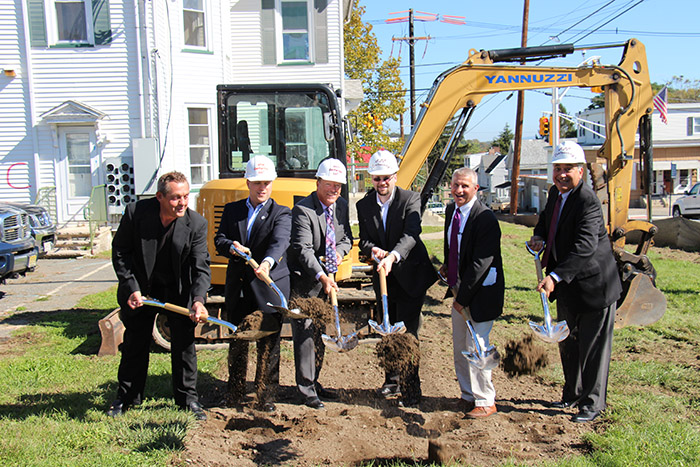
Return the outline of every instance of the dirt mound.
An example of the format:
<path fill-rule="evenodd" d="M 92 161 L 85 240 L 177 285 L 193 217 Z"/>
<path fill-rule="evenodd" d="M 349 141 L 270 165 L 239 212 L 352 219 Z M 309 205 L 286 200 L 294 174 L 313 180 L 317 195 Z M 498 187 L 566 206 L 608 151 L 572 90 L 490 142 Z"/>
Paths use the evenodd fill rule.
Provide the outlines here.
<path fill-rule="evenodd" d="M 375 353 L 379 361 L 380 367 L 384 368 L 386 372 L 398 374 L 401 376 L 406 376 L 415 368 L 420 364 L 420 352 L 419 343 L 416 337 L 408 333 L 402 334 L 394 334 L 383 337 L 376 347 Z"/>
<path fill-rule="evenodd" d="M 505 346 L 505 354 L 502 358 L 502 369 L 511 376 L 525 374 L 531 374 L 542 368 L 546 367 L 549 363 L 547 355 L 542 347 L 536 344 L 532 335 L 528 334 L 518 341 L 514 340 L 508 341 Z"/>
<path fill-rule="evenodd" d="M 326 324 L 330 322 L 334 319 L 332 306 L 326 301 L 317 297 L 306 298 L 298 297 L 294 297 L 290 300 L 289 307 L 291 309 L 297 308 L 303 313 L 309 316 L 318 328 L 325 329 Z"/>

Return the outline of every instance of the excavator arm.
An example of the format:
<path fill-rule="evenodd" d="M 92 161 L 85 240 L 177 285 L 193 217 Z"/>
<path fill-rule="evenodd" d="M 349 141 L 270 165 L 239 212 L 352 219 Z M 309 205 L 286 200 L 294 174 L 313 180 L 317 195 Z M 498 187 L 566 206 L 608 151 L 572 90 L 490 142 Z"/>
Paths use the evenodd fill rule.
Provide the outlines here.
<path fill-rule="evenodd" d="M 619 308 L 617 325 L 648 324 L 657 320 L 664 314 L 666 303 L 662 293 L 654 287 L 655 271 L 646 255 L 656 228 L 652 223 L 628 220 L 631 183 L 635 174 L 634 157 L 636 134 L 639 127 L 642 142 L 640 166 L 648 169 L 651 165 L 651 137 L 649 119 L 652 112 L 652 94 L 644 45 L 633 38 L 623 44 L 576 48 L 570 44 L 553 46 L 485 51 L 470 50 L 469 57 L 465 62 L 444 72 L 436 79 L 426 100 L 423 104 L 416 124 L 399 157 L 400 164 L 397 185 L 409 189 L 452 117 L 458 116 L 446 145 L 433 167 L 421 194 L 424 206 L 441 179 L 474 110 L 485 96 L 499 92 L 574 87 L 603 89 L 605 101 L 606 139 L 597 154 L 589 155 L 587 163 L 593 186 L 601 201 L 608 229 L 626 293 Z M 624 47 L 622 61 L 617 65 L 588 64 L 580 67 L 561 67 L 502 65 L 495 62 L 524 62 L 566 55 L 581 48 Z M 634 254 L 625 250 L 627 235 L 633 231 L 641 231 L 641 240 Z M 636 292 L 650 288 L 652 293 L 641 294 Z M 648 188 L 648 177 L 643 177 L 643 184 Z"/>

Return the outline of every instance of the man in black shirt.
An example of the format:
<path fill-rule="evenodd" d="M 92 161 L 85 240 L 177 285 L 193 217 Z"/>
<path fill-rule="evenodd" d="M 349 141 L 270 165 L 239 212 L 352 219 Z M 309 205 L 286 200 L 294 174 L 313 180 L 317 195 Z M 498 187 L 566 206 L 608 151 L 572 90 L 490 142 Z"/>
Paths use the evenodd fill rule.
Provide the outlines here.
<path fill-rule="evenodd" d="M 150 296 L 161 301 L 187 307 L 191 310 L 190 317 L 169 313 L 168 319 L 171 335 L 172 380 L 175 402 L 181 408 L 193 412 L 197 420 L 205 420 L 206 416 L 199 402 L 196 389 L 197 363 L 194 339 L 194 329 L 198 321 L 206 321 L 208 314 L 203 302 L 210 284 L 209 257 L 206 244 L 207 222 L 203 217 L 188 208 L 189 185 L 185 176 L 178 172 L 169 172 L 160 177 L 156 197 L 128 205 L 112 244 L 112 262 L 119 281 L 117 297 L 120 308 L 119 316 L 125 327 L 124 340 L 121 346 L 122 356 L 118 372 L 119 385 L 116 399 L 107 412 L 109 416 L 119 416 L 124 411 L 142 402 L 149 361 L 149 353 L 155 316 L 161 310 L 143 304 L 143 297 Z"/>

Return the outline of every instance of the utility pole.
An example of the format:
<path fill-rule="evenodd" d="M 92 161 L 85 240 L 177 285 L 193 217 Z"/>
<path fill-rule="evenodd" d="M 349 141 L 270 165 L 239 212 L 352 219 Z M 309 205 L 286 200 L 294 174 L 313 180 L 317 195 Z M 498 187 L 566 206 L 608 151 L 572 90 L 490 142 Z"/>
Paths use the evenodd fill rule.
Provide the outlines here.
<path fill-rule="evenodd" d="M 510 214 L 517 214 L 520 167 L 520 162 L 522 134 L 524 103 L 524 91 L 518 91 L 516 116 L 513 158 L 511 176 L 511 187 Z M 523 20 L 521 42 L 521 47 L 527 47 L 527 36 L 529 13 L 529 0 L 524 0 Z"/>

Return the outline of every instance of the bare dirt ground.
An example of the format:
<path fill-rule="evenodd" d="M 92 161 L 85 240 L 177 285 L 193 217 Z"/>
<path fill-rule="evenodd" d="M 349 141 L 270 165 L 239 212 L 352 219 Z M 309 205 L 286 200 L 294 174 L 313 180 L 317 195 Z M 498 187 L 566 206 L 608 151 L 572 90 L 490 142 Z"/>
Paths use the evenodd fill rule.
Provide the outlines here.
<path fill-rule="evenodd" d="M 375 393 L 383 381 L 383 371 L 378 364 L 374 344 L 363 344 L 348 353 L 340 354 L 326 351 L 326 359 L 319 380 L 325 387 L 337 389 L 341 395 L 338 401 L 325 401 L 326 409 L 314 410 L 303 405 L 294 385 L 293 355 L 290 340 L 282 343 L 281 386 L 276 403 L 277 411 L 271 414 L 256 411 L 252 382 L 254 357 L 249 358 L 248 399 L 242 406 L 226 407 L 223 401 L 227 374 L 224 367 L 218 375 L 219 383 L 202 396 L 210 418 L 190 432 L 182 458 L 190 465 L 217 466 L 293 465 L 300 466 L 335 465 L 355 465 L 372 462 L 376 465 L 389 465 L 400 459 L 411 465 L 423 465 L 452 458 L 469 465 L 487 466 L 510 460 L 530 464 L 582 454 L 587 448 L 580 435 L 603 427 L 603 422 L 576 424 L 570 421 L 573 410 L 550 409 L 547 404 L 559 398 L 561 388 L 535 375 L 508 376 L 500 367 L 492 371 L 497 393 L 498 414 L 483 420 L 466 420 L 458 405 L 459 390 L 453 367 L 449 301 L 442 302 L 443 288 L 435 286 L 430 290 L 421 335 L 421 375 L 423 398 L 418 408 L 399 408 L 397 400 L 385 400 Z M 544 352 L 556 371 L 558 362 L 557 346 L 538 344 Z M 500 333 L 497 321 L 491 338 L 503 354 L 508 339 Z M 523 322 L 523 336 L 530 332 Z"/>

